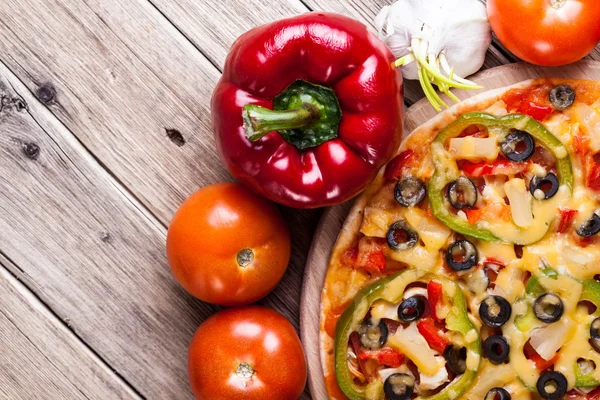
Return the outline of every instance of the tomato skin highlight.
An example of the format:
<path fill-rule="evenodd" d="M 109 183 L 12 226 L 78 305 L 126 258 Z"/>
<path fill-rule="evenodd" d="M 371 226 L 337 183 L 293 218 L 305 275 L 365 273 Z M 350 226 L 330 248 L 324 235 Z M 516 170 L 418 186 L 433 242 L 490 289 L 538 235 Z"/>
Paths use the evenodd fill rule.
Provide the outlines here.
<path fill-rule="evenodd" d="M 202 188 L 187 199 L 176 213 L 171 223 L 167 236 L 167 254 L 172 272 L 181 285 L 191 294 L 204 301 L 225 306 L 236 306 L 250 304 L 266 296 L 277 284 L 282 277 L 289 262 L 291 250 L 291 240 L 285 221 L 275 205 L 237 183 L 221 183 Z M 250 251 L 245 259 L 239 257 L 246 248 Z"/>
<path fill-rule="evenodd" d="M 217 400 L 240 399 L 257 400 L 261 399 L 286 400 L 299 398 L 304 390 L 307 377 L 307 367 L 301 344 L 295 329 L 287 319 L 275 311 L 265 307 L 251 306 L 220 311 L 203 322 L 196 332 L 189 347 L 188 360 L 188 370 L 191 388 L 198 400 Z M 244 379 L 235 372 L 241 363 L 249 364 L 254 372 L 250 379 Z"/>
<path fill-rule="evenodd" d="M 560 3 L 550 0 L 487 0 L 488 18 L 494 32 L 506 48 L 518 57 L 533 64 L 548 66 L 555 66 L 569 64 L 578 60 L 589 54 L 600 40 L 600 3 L 596 0 L 566 0 L 562 7 L 553 8 L 553 3 Z"/>

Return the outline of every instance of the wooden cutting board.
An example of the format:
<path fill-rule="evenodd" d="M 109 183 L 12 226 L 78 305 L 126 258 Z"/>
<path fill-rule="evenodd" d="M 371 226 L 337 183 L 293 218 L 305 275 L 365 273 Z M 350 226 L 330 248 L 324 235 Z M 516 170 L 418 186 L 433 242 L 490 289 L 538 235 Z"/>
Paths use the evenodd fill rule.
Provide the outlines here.
<path fill-rule="evenodd" d="M 315 233 L 307 260 L 302 291 L 301 308 L 301 336 L 307 359 L 309 370 L 308 382 L 313 399 L 319 400 L 328 398 L 324 383 L 323 374 L 320 360 L 319 339 L 320 313 L 320 305 L 321 293 L 326 272 L 330 253 L 339 232 L 352 204 L 352 200 L 325 210 Z M 522 63 L 509 64 L 483 71 L 470 78 L 489 90 L 512 85 L 522 81 L 534 78 L 564 78 L 600 80 L 600 62 L 585 60 L 569 66 L 552 68 L 540 67 Z M 409 108 L 405 117 L 405 134 L 409 133 L 417 127 L 426 122 L 437 114 L 437 113 L 424 98 Z M 480 93 L 482 91 L 456 91 L 455 94 L 462 100 Z"/>

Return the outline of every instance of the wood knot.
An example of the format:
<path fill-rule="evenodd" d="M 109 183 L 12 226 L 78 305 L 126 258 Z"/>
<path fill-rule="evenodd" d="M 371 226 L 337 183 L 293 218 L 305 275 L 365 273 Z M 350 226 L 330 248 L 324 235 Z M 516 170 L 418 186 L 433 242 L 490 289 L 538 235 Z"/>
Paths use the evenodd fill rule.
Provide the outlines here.
<path fill-rule="evenodd" d="M 39 156 L 40 152 L 40 148 L 37 144 L 32 142 L 27 142 L 29 143 L 23 143 L 23 145 L 22 150 L 24 155 L 28 158 L 32 160 L 37 160 Z"/>
<path fill-rule="evenodd" d="M 50 83 L 44 83 L 38 88 L 36 93 L 39 100 L 43 102 L 45 104 L 50 104 L 55 100 L 56 94 L 56 90 L 54 86 Z"/>
<path fill-rule="evenodd" d="M 0 99 L 0 112 L 5 111 L 15 110 L 18 112 L 20 112 L 27 109 L 27 104 L 24 100 L 19 97 L 2 96 Z"/>
<path fill-rule="evenodd" d="M 112 241 L 112 237 L 109 232 L 103 231 L 102 233 L 101 231 L 100 237 L 101 241 L 105 243 L 111 243 Z"/>
<path fill-rule="evenodd" d="M 184 146 L 186 143 L 185 139 L 181 133 L 181 132 L 175 129 L 171 129 L 165 128 L 166 133 L 168 138 L 176 145 L 180 147 Z"/>

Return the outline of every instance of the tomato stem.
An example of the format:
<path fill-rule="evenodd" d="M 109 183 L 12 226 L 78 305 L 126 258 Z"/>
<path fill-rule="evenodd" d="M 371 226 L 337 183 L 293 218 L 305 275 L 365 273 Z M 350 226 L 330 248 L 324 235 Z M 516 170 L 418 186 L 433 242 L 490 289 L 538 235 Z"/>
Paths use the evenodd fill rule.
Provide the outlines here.
<path fill-rule="evenodd" d="M 246 248 L 239 251 L 236 258 L 237 260 L 238 265 L 243 268 L 247 267 L 249 265 L 253 262 L 254 258 L 254 254 L 252 250 L 248 248 Z"/>
<path fill-rule="evenodd" d="M 236 370 L 236 374 L 238 377 L 244 381 L 251 379 L 255 372 L 251 365 L 250 364 L 245 362 L 241 362 L 237 367 Z"/>

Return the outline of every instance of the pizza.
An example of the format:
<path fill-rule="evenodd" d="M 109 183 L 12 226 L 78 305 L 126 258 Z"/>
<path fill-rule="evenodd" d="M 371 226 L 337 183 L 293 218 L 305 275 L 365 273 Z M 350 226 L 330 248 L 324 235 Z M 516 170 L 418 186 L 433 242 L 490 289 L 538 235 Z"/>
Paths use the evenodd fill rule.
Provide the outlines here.
<path fill-rule="evenodd" d="M 395 156 L 353 205 L 332 251 L 322 295 L 321 316 L 321 355 L 327 388 L 331 399 L 577 399 L 600 399 L 600 135 L 600 83 L 580 80 L 539 79 L 484 93 L 447 110 L 406 137 Z"/>

